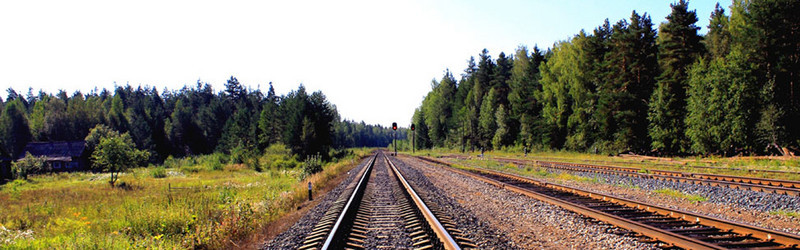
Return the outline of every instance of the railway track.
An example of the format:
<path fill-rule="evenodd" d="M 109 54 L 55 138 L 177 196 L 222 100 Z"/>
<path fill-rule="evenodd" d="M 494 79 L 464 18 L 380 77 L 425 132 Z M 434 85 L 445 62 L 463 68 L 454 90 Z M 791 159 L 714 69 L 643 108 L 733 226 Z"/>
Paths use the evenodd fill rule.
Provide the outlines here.
<path fill-rule="evenodd" d="M 668 248 L 703 249 L 797 249 L 800 245 L 800 236 L 733 222 L 725 220 L 616 197 L 556 184 L 538 181 L 514 175 L 490 170 L 478 169 L 465 170 L 448 168 L 452 171 L 478 179 L 499 187 L 513 191 L 622 228 L 635 232 L 637 236 L 645 236 L 661 247 Z M 449 163 L 426 157 L 418 157 L 422 160 L 451 167 Z"/>
<path fill-rule="evenodd" d="M 359 174 L 358 180 L 353 182 L 318 222 L 312 231 L 305 239 L 300 249 L 370 249 L 385 248 L 389 249 L 406 248 L 429 249 L 456 249 L 477 247 L 471 241 L 463 236 L 463 232 L 458 231 L 450 218 L 437 212 L 437 208 L 429 208 L 387 156 L 379 151 Z"/>
<path fill-rule="evenodd" d="M 655 179 L 712 186 L 718 186 L 736 189 L 782 194 L 793 196 L 800 196 L 800 181 L 795 181 L 772 179 L 738 176 L 686 172 L 648 169 L 645 173 L 640 168 L 573 163 L 532 160 L 523 160 L 504 158 L 492 158 L 497 161 L 522 165 L 530 165 L 563 170 L 598 173 L 611 174 L 632 177 Z"/>

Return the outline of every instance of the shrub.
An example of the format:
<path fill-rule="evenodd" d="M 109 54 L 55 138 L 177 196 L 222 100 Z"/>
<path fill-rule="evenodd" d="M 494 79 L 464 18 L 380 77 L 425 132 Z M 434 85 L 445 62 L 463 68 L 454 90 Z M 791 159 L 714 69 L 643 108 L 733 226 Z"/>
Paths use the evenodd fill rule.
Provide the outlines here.
<path fill-rule="evenodd" d="M 251 152 L 241 145 L 239 145 L 232 149 L 231 148 L 230 157 L 230 163 L 235 164 L 242 164 L 246 162 L 247 158 L 249 158 L 251 153 Z"/>
<path fill-rule="evenodd" d="M 33 156 L 28 152 L 25 157 L 17 161 L 12 164 L 12 171 L 18 179 L 22 179 L 27 180 L 28 174 L 39 173 L 49 171 L 49 168 L 44 157 L 39 157 Z"/>
<path fill-rule="evenodd" d="M 198 173 L 200 170 L 201 169 L 197 166 L 184 166 L 186 165 L 178 167 L 180 168 L 178 169 L 185 174 L 196 173 Z"/>
<path fill-rule="evenodd" d="M 159 166 L 154 168 L 153 168 L 150 173 L 152 177 L 157 178 L 164 178 L 167 176 L 165 168 L 163 166 Z"/>
<path fill-rule="evenodd" d="M 263 168 L 260 162 L 260 161 L 259 157 L 253 155 L 245 159 L 245 164 L 247 167 L 259 172 L 263 171 Z"/>
<path fill-rule="evenodd" d="M 206 166 L 207 169 L 212 171 L 216 171 L 223 170 L 224 168 L 224 163 L 228 161 L 227 160 L 222 153 L 215 153 L 213 154 L 200 157 L 200 161 L 202 165 Z"/>
<path fill-rule="evenodd" d="M 268 166 L 272 169 L 289 169 L 297 167 L 300 164 L 294 159 L 292 158 L 287 160 L 283 159 L 279 159 L 272 161 Z"/>
<path fill-rule="evenodd" d="M 286 169 L 295 168 L 300 165 L 300 164 L 291 153 L 291 151 L 283 144 L 279 143 L 275 143 L 266 148 L 263 157 L 263 162 L 265 162 L 265 165 L 271 169 Z"/>
<path fill-rule="evenodd" d="M 318 154 L 317 156 L 309 156 L 303 163 L 303 177 L 309 176 L 318 172 L 322 171 L 322 165 L 321 158 Z"/>

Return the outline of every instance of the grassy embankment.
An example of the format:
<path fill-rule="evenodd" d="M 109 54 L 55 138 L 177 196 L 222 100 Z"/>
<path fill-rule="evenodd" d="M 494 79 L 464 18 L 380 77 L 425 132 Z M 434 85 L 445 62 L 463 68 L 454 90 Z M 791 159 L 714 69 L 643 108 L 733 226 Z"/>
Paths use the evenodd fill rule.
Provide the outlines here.
<path fill-rule="evenodd" d="M 307 181 L 311 181 L 316 189 L 320 189 L 336 176 L 354 167 L 362 157 L 371 153 L 369 149 L 356 149 L 354 154 L 324 165 L 322 172 L 305 177 L 299 163 L 280 150 L 261 156 L 262 171 L 258 172 L 241 164 L 225 164 L 227 156 L 213 155 L 167 160 L 163 166 L 134 169 L 122 175 L 123 188 L 111 188 L 107 182 L 108 174 L 81 173 L 65 173 L 34 176 L 28 181 L 19 180 L 0 186 L 0 248 L 94 248 L 228 248 L 249 240 L 264 232 L 265 226 L 279 218 L 307 199 Z"/>

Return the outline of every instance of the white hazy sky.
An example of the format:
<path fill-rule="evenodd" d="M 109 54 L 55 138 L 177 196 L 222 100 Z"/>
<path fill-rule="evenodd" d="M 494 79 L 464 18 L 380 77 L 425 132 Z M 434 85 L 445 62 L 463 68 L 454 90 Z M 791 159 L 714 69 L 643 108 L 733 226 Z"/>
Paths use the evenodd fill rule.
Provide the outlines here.
<path fill-rule="evenodd" d="M 607 18 L 613 23 L 630 16 L 632 10 L 650 14 L 655 24 L 663 23 L 673 1 L 623 0 L 588 1 L 568 0 L 489 1 L 423 0 L 397 1 L 202 1 L 0 1 L 0 93 L 9 87 L 25 94 L 30 87 L 52 93 L 62 89 L 70 93 L 127 84 L 149 86 L 172 90 L 194 85 L 199 79 L 221 90 L 226 79 L 235 75 L 246 87 L 266 89 L 271 81 L 279 94 L 285 94 L 303 84 L 311 91 L 321 90 L 338 109 L 343 118 L 387 125 L 394 121 L 406 127 L 414 110 L 428 91 L 433 78 L 439 79 L 448 67 L 458 78 L 470 56 L 487 47 L 494 59 L 501 51 L 511 55 L 518 46 L 548 48 L 556 41 L 567 39 L 582 29 L 591 31 Z M 690 9 L 697 9 L 701 33 L 705 33 L 709 16 L 717 1 L 690 1 Z M 721 6 L 731 5 L 727 0 Z"/>

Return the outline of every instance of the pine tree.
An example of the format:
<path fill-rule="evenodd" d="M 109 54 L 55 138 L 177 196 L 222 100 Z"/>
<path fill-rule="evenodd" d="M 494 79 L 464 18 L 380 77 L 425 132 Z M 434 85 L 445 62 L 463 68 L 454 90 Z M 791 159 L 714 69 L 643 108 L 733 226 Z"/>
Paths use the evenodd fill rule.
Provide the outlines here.
<path fill-rule="evenodd" d="M 762 137 L 760 141 L 767 142 L 779 147 L 800 147 L 800 129 L 793 129 L 800 121 L 800 65 L 800 44 L 800 33 L 798 29 L 800 22 L 800 2 L 792 0 L 754 0 L 752 1 L 735 1 L 732 10 L 731 23 L 732 51 L 741 49 L 755 68 L 754 73 L 757 81 L 762 84 L 761 90 L 762 94 L 761 101 L 763 124 L 772 120 L 778 122 L 765 128 L 769 130 L 778 129 L 774 134 L 763 130 L 762 135 L 773 134 L 776 140 L 771 140 L 770 136 Z"/>
<path fill-rule="evenodd" d="M 511 76 L 511 71 L 513 63 L 513 58 L 506 57 L 505 53 L 501 52 L 498 56 L 495 67 L 492 74 L 490 82 L 490 88 L 494 88 L 496 93 L 496 101 L 498 105 L 508 106 L 508 95 L 510 91 L 508 82 Z"/>
<path fill-rule="evenodd" d="M 415 145 L 416 149 L 420 149 L 429 148 L 432 146 L 429 139 L 428 134 L 428 129 L 426 124 L 424 120 L 424 116 L 425 116 L 424 112 L 421 108 L 417 108 L 414 113 L 412 119 L 412 123 L 416 125 L 415 131 L 416 136 L 415 141 Z"/>
<path fill-rule="evenodd" d="M 280 122 L 281 118 L 278 108 L 279 108 L 278 97 L 276 96 L 274 88 L 271 82 L 270 82 L 267 96 L 260 115 L 258 124 L 259 132 L 259 145 L 260 149 L 264 149 L 272 144 L 280 141 L 280 136 L 281 126 Z"/>
<path fill-rule="evenodd" d="M 705 46 L 712 58 L 721 58 L 728 54 L 730 50 L 730 31 L 728 30 L 729 22 L 729 17 L 725 14 L 725 10 L 717 3 L 715 8 L 711 15 L 708 27 L 709 30 L 703 42 Z"/>
<path fill-rule="evenodd" d="M 529 146 L 533 142 L 534 128 L 533 119 L 539 119 L 541 110 L 541 104 L 535 97 L 535 93 L 541 91 L 541 86 L 539 82 L 539 66 L 544 61 L 544 57 L 541 51 L 535 46 L 530 55 L 526 47 L 520 46 L 516 52 L 511 71 L 509 100 L 509 132 L 513 138 L 516 134 L 518 144 Z M 523 116 L 529 117 L 523 120 Z"/>
<path fill-rule="evenodd" d="M 630 24 L 623 20 L 614 25 L 608 42 L 612 45 L 605 57 L 605 80 L 598 88 L 598 105 L 596 117 L 598 121 L 599 129 L 602 133 L 601 137 L 607 143 L 606 150 L 615 152 L 630 151 L 642 152 L 648 149 L 650 145 L 647 126 L 648 101 L 651 95 L 658 69 L 657 59 L 656 34 L 648 15 L 640 16 L 634 10 L 630 19 Z"/>
<path fill-rule="evenodd" d="M 682 0 L 676 4 L 671 4 L 672 12 L 666 17 L 667 21 L 661 25 L 659 40 L 659 61 L 661 73 L 657 79 L 657 85 L 650 99 L 649 108 L 649 134 L 652 139 L 651 147 L 661 153 L 674 154 L 682 152 L 686 149 L 687 141 L 684 135 L 685 126 L 684 121 L 686 114 L 686 94 L 685 90 L 688 86 L 687 81 L 687 67 L 693 63 L 701 52 L 701 37 L 696 34 L 699 27 L 695 26 L 697 19 L 695 11 L 688 11 L 688 3 Z"/>
<path fill-rule="evenodd" d="M 479 54 L 480 59 L 477 70 L 474 75 L 475 79 L 474 80 L 473 94 L 474 100 L 473 104 L 478 110 L 482 104 L 484 99 L 491 88 L 491 81 L 495 66 L 487 49 L 483 49 L 480 55 Z"/>
<path fill-rule="evenodd" d="M 21 151 L 32 138 L 24 106 L 20 99 L 14 99 L 5 104 L 2 114 L 0 114 L 0 142 L 13 159 L 20 155 Z"/>
<path fill-rule="evenodd" d="M 124 114 L 125 113 L 125 109 L 121 95 L 119 90 L 118 94 L 114 95 L 113 99 L 111 99 L 111 107 L 107 115 L 109 122 L 110 127 L 115 130 L 123 133 L 128 131 L 128 125 L 129 127 L 128 121 Z"/>

